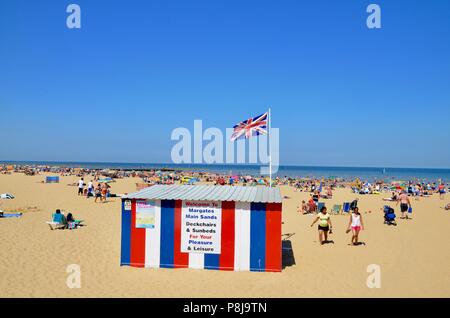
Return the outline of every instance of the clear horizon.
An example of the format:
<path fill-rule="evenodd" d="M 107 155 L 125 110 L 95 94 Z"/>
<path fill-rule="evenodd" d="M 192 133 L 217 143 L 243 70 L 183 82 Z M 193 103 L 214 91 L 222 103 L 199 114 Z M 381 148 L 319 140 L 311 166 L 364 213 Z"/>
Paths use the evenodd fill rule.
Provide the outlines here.
<path fill-rule="evenodd" d="M 410 169 L 450 169 L 450 163 L 450 58 L 450 1 L 435 0 L 432 6 L 422 1 L 375 1 L 381 6 L 382 29 L 368 29 L 366 25 L 368 1 L 254 1 L 147 1 L 113 1 L 114 6 L 98 1 L 75 1 L 81 8 L 81 29 L 67 29 L 66 24 L 68 2 L 16 0 L 0 2 L 0 125 L 2 132 L 0 158 L 18 158 L 22 161 L 107 162 L 128 163 L 150 162 L 171 163 L 170 152 L 175 142 L 170 139 L 171 131 L 179 126 L 193 129 L 194 119 L 202 119 L 205 128 L 214 127 L 224 130 L 247 118 L 261 114 L 271 107 L 273 127 L 280 129 L 280 166 L 405 168 Z"/>

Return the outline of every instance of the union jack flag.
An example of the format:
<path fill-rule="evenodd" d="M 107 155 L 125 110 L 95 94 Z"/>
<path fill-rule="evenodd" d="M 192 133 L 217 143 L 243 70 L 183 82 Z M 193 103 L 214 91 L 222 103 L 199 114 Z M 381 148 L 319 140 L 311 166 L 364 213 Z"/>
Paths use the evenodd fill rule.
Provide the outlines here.
<path fill-rule="evenodd" d="M 231 142 L 241 138 L 245 137 L 247 139 L 253 136 L 263 135 L 267 135 L 267 128 L 268 112 L 263 114 L 243 121 L 233 127 L 234 131 L 231 137 Z"/>

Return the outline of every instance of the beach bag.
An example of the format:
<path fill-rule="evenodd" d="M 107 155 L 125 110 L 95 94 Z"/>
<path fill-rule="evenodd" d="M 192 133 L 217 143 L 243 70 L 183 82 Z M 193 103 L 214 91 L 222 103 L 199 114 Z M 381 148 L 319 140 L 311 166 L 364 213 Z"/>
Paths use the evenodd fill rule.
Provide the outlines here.
<path fill-rule="evenodd" d="M 410 213 L 411 214 L 413 210 L 412 211 L 412 207 L 409 207 L 408 209 L 408 213 Z"/>

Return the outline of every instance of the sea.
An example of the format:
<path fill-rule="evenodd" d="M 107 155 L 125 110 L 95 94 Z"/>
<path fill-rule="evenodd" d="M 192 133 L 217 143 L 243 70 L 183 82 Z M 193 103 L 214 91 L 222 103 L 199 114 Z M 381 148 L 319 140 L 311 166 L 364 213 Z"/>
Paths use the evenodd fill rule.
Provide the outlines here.
<path fill-rule="evenodd" d="M 366 181 L 374 181 L 378 180 L 391 181 L 401 181 L 414 180 L 424 182 L 450 182 L 450 169 L 416 168 L 363 167 L 340 167 L 281 165 L 278 170 L 273 176 L 283 177 L 320 179 L 323 178 L 339 178 L 349 180 L 357 178 Z M 184 164 L 162 163 L 124 163 L 102 162 L 68 162 L 34 161 L 0 161 L 0 164 L 15 165 L 13 164 L 23 165 L 40 166 L 38 165 L 65 167 L 76 167 L 92 169 L 112 169 L 135 170 L 164 169 L 170 169 L 190 171 L 198 171 L 216 173 L 230 175 L 245 175 L 260 176 L 260 165 L 238 164 L 229 165 L 221 164 Z"/>

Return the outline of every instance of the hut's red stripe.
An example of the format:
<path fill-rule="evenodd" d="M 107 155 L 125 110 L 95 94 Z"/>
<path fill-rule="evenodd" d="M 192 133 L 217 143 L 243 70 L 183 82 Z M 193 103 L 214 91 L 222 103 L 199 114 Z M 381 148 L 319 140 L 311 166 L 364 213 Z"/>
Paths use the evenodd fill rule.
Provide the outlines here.
<path fill-rule="evenodd" d="M 282 261 L 281 229 L 281 222 L 282 224 L 281 215 L 282 215 L 281 211 L 282 207 L 280 203 L 267 203 L 266 206 L 266 261 L 265 265 L 266 267 L 266 271 L 281 271 Z"/>
<path fill-rule="evenodd" d="M 181 253 L 181 218 L 182 200 L 176 200 L 175 203 L 174 227 L 174 268 L 187 268 L 189 263 L 189 253 Z"/>
<path fill-rule="evenodd" d="M 234 259 L 235 237 L 235 202 L 229 201 L 223 201 L 222 204 L 221 236 L 221 252 L 219 260 L 219 268 L 222 270 L 234 270 Z"/>
<path fill-rule="evenodd" d="M 131 241 L 130 264 L 131 266 L 140 267 L 145 267 L 145 228 L 135 228 L 136 216 L 136 200 L 134 199 L 132 200 L 131 227 Z"/>

